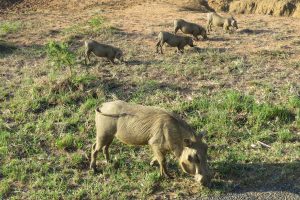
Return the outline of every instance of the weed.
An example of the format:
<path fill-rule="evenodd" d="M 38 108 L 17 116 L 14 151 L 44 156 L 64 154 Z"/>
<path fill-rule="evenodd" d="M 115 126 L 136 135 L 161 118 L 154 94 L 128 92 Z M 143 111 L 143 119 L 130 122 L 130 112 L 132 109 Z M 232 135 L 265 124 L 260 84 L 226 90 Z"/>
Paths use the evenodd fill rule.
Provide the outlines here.
<path fill-rule="evenodd" d="M 95 17 L 94 17 L 90 19 L 89 20 L 88 22 L 91 27 L 96 28 L 101 28 L 102 25 L 103 27 L 104 22 L 104 18 L 101 16 L 97 16 Z"/>
<path fill-rule="evenodd" d="M 60 68 L 67 67 L 68 67 L 70 72 L 70 76 L 73 77 L 73 69 L 75 65 L 75 62 L 76 58 L 74 53 L 70 51 L 68 45 L 65 43 L 59 43 L 52 41 L 50 41 L 46 46 L 46 50 L 48 59 L 53 66 L 60 69 Z"/>
<path fill-rule="evenodd" d="M 67 151 L 76 150 L 77 148 L 76 144 L 76 140 L 74 136 L 70 134 L 65 134 L 67 135 L 60 137 L 62 138 L 57 139 L 56 144 L 59 149 L 62 149 Z"/>
<path fill-rule="evenodd" d="M 7 21 L 0 23 L 0 36 L 5 36 L 5 35 L 14 33 L 18 32 L 21 29 L 22 25 L 21 27 L 21 22 L 15 21 Z"/>
<path fill-rule="evenodd" d="M 7 180 L 3 180 L 5 181 L 0 181 L 0 197 L 1 199 L 5 199 L 8 195 L 11 190 L 11 181 Z"/>
<path fill-rule="evenodd" d="M 278 50 L 263 50 L 259 52 L 260 56 L 270 57 L 271 58 L 282 59 L 286 59 L 290 57 L 290 53 L 286 51 Z"/>
<path fill-rule="evenodd" d="M 288 142 L 292 140 L 294 138 L 293 133 L 292 133 L 287 129 L 282 129 L 284 130 L 280 130 L 278 133 L 278 137 L 280 141 L 284 142 Z"/>
<path fill-rule="evenodd" d="M 246 61 L 245 58 L 239 58 L 231 62 L 231 65 L 229 67 L 229 72 L 235 73 L 237 74 L 241 74 L 245 72 L 249 66 Z"/>

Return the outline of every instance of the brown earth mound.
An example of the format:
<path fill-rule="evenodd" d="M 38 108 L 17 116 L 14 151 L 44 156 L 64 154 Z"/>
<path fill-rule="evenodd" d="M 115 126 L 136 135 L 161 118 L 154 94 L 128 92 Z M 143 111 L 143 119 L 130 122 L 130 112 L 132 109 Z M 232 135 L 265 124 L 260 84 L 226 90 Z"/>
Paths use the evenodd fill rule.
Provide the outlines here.
<path fill-rule="evenodd" d="M 225 11 L 225 12 L 229 10 L 230 3 L 234 0 L 208 0 L 208 5 L 216 11 Z"/>
<path fill-rule="evenodd" d="M 240 13 L 244 13 L 249 14 L 247 13 L 265 14 L 277 16 L 289 16 L 300 17 L 300 0 L 235 0 L 237 1 L 233 1 L 230 5 L 229 11 L 231 12 Z"/>
<path fill-rule="evenodd" d="M 167 2 L 172 3 L 174 3 L 179 6 L 183 8 L 183 9 L 196 10 L 202 12 L 209 12 L 214 10 L 208 5 L 208 1 L 206 0 L 170 0 Z"/>

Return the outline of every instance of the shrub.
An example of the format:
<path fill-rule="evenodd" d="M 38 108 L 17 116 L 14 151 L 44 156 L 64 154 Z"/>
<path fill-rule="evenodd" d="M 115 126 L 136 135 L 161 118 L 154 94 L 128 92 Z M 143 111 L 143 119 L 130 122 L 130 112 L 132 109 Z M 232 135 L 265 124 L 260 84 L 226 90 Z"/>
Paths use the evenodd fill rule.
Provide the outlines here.
<path fill-rule="evenodd" d="M 73 77 L 73 69 L 75 65 L 75 61 L 76 57 L 74 53 L 71 51 L 69 49 L 68 45 L 65 43 L 58 43 L 54 41 L 50 41 L 46 46 L 46 50 L 48 59 L 54 67 L 59 68 L 61 68 L 68 67 L 70 72 L 70 76 Z"/>

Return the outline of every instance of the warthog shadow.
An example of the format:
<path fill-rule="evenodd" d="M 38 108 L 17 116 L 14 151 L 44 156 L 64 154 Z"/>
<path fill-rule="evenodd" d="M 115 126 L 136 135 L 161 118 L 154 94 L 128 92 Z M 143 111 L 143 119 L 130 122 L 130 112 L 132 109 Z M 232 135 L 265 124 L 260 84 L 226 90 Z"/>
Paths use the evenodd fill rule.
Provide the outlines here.
<path fill-rule="evenodd" d="M 135 59 L 133 60 L 128 60 L 123 62 L 127 65 L 132 65 L 130 66 L 137 65 L 144 65 L 157 64 L 162 61 L 154 60 L 139 60 Z"/>
<path fill-rule="evenodd" d="M 243 34 L 251 34 L 255 35 L 258 34 L 269 33 L 273 31 L 262 29 L 255 29 L 257 30 L 253 29 L 243 29 L 239 31 L 238 32 L 238 33 Z"/>
<path fill-rule="evenodd" d="M 216 190 L 223 190 L 233 193 L 260 192 L 281 191 L 289 192 L 295 194 L 300 195 L 300 162 L 282 163 L 253 163 L 249 164 L 231 163 L 223 163 L 221 162 L 213 164 L 213 173 L 218 174 L 218 179 L 223 181 L 212 181 L 211 189 Z M 230 184 L 228 185 L 229 180 Z"/>
<path fill-rule="evenodd" d="M 187 52 L 191 52 L 202 53 L 207 51 L 207 50 L 220 52 L 221 53 L 225 52 L 225 51 L 229 49 L 223 48 L 202 48 L 195 46 L 192 48 L 187 49 Z"/>
<path fill-rule="evenodd" d="M 220 42 L 225 41 L 229 41 L 229 39 L 228 38 L 220 37 L 209 37 L 208 36 L 207 41 L 214 41 L 219 42 L 222 41 Z"/>
<path fill-rule="evenodd" d="M 5 42 L 7 41 L 0 40 L 0 57 L 3 57 L 10 54 L 14 53 L 14 50 L 15 52 L 18 48 L 18 47 L 12 44 Z"/>

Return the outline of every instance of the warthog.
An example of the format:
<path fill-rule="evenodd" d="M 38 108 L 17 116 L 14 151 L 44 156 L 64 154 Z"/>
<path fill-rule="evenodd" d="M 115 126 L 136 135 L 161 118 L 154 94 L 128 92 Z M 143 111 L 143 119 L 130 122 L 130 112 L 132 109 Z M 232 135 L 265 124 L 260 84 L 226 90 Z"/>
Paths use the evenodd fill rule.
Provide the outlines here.
<path fill-rule="evenodd" d="M 202 135 L 196 135 L 194 131 L 189 125 L 174 114 L 159 108 L 154 107 L 130 104 L 119 100 L 110 102 L 104 103 L 100 108 L 96 109 L 96 115 L 95 119 L 97 132 L 96 141 L 92 147 L 90 168 L 96 170 L 96 157 L 98 152 L 102 149 L 107 162 L 109 162 L 109 156 L 108 149 L 114 138 L 115 137 L 124 143 L 131 145 L 150 145 L 152 150 L 153 150 L 154 156 L 150 164 L 152 164 L 157 161 L 160 166 L 160 175 L 163 176 L 170 177 L 169 173 L 167 172 L 165 154 L 169 151 L 173 153 L 178 160 L 180 165 L 184 172 L 194 175 L 196 180 L 204 185 L 210 184 L 210 175 L 207 163 L 207 150 L 208 146 L 202 141 Z"/>
<path fill-rule="evenodd" d="M 207 34 L 205 28 L 197 24 L 188 22 L 182 19 L 176 19 L 178 20 L 174 20 L 174 29 L 175 35 L 179 29 L 180 30 L 184 33 L 193 35 L 196 40 L 200 40 L 198 38 L 198 35 L 200 35 L 204 38 L 202 39 L 207 39 Z"/>
<path fill-rule="evenodd" d="M 237 21 L 231 16 L 232 17 L 226 18 L 221 16 L 216 13 L 212 12 L 213 13 L 208 13 L 207 18 L 207 32 L 211 31 L 212 30 L 211 26 L 213 25 L 216 26 L 223 27 L 223 28 L 226 33 L 229 29 L 229 27 L 232 27 L 238 29 Z"/>
<path fill-rule="evenodd" d="M 157 44 L 156 43 L 157 53 L 159 53 L 158 49 L 160 46 L 161 54 L 163 54 L 162 47 L 164 44 L 165 43 L 166 43 L 172 47 L 177 47 L 177 50 L 182 53 L 183 53 L 184 49 L 185 46 L 188 45 L 192 47 L 194 47 L 192 38 L 191 37 L 187 37 L 179 36 L 166 32 L 160 32 L 158 36 L 158 40 L 159 40 Z"/>
<path fill-rule="evenodd" d="M 108 45 L 99 43 L 93 40 L 87 40 L 89 41 L 85 41 L 85 63 L 87 63 L 86 61 L 86 57 L 90 63 L 90 54 L 92 53 L 97 56 L 100 57 L 106 57 L 111 63 L 115 63 L 114 60 L 115 58 L 123 62 L 123 52 L 118 48 Z"/>

